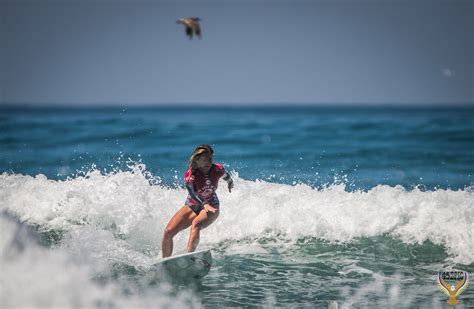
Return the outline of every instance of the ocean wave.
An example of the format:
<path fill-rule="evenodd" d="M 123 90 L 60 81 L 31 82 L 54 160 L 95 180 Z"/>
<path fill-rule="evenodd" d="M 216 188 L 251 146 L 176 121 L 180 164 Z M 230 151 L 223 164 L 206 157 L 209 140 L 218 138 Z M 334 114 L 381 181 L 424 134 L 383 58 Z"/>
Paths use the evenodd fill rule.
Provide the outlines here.
<path fill-rule="evenodd" d="M 439 189 L 428 192 L 419 188 L 408 190 L 400 186 L 377 185 L 369 190 L 347 191 L 344 184 L 333 184 L 318 188 L 303 184 L 288 185 L 260 180 L 244 180 L 234 171 L 235 189 L 230 194 L 223 183 L 218 191 L 221 204 L 221 217 L 201 235 L 201 246 L 212 246 L 227 241 L 260 237 L 274 231 L 293 241 L 310 237 L 332 242 L 351 242 L 360 238 L 386 235 L 399 239 L 407 244 L 422 244 L 427 241 L 444 247 L 450 258 L 456 263 L 469 264 L 474 262 L 474 222 L 473 191 L 471 186 L 461 190 Z M 143 164 L 136 164 L 128 170 L 108 173 L 92 170 L 83 175 L 57 181 L 48 179 L 43 175 L 34 176 L 4 173 L 0 175 L 0 208 L 16 215 L 21 221 L 38 226 L 45 230 L 63 231 L 69 236 L 63 241 L 71 250 L 95 252 L 99 255 L 116 256 L 120 250 L 134 250 L 151 256 L 159 254 L 163 229 L 170 218 L 183 205 L 186 195 L 185 188 L 178 186 L 171 187 L 150 182 L 150 175 Z M 188 233 L 181 233 L 175 238 L 177 251 L 184 249 Z M 100 244 L 116 240 L 116 246 L 107 253 L 102 252 Z M 133 257 L 139 265 L 141 256 Z"/>
<path fill-rule="evenodd" d="M 27 226 L 19 222 L 3 211 L 0 215 L 0 231 L 2 235 L 0 239 L 0 267 L 2 271 L 0 278 L 0 307 L 5 308 L 23 307 L 68 308 L 137 308 L 172 307 L 190 308 L 201 307 L 199 302 L 190 292 L 182 292 L 174 295 L 170 294 L 170 288 L 165 284 L 157 286 L 153 289 L 148 289 L 144 292 L 124 281 L 98 280 L 96 275 L 99 265 L 88 263 L 67 251 L 61 248 L 50 250 L 38 244 L 38 236 Z"/>

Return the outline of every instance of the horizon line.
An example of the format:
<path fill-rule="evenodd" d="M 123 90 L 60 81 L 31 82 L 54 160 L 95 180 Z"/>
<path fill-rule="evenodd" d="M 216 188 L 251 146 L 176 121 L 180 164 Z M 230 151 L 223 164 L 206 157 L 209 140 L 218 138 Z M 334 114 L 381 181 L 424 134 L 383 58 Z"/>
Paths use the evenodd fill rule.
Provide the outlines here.
<path fill-rule="evenodd" d="M 282 102 L 192 102 L 152 102 L 142 103 L 120 102 L 33 102 L 0 102 L 0 109 L 21 108 L 112 108 L 131 108 L 188 107 L 216 107 L 220 108 L 247 107 L 474 107 L 474 100 L 470 102 L 385 102 L 381 103 L 373 102 Z"/>

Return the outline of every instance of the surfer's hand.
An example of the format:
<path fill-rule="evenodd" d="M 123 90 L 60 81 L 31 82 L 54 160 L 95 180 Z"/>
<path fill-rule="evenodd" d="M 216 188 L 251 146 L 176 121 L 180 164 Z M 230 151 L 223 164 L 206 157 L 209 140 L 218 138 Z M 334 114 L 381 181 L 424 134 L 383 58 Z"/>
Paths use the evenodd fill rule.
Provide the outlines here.
<path fill-rule="evenodd" d="M 233 187 L 233 185 L 234 187 L 233 182 L 231 178 L 228 182 L 228 189 L 230 193 L 231 191 L 231 190 Z"/>
<path fill-rule="evenodd" d="M 206 204 L 205 203 L 204 208 L 206 212 L 216 213 L 216 212 L 218 209 L 214 207 L 213 208 L 210 204 Z"/>

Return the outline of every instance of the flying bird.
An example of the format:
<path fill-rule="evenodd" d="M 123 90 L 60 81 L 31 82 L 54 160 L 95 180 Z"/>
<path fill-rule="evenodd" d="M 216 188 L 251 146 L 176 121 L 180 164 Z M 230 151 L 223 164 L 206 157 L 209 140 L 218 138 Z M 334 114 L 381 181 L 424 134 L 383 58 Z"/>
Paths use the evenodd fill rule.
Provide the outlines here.
<path fill-rule="evenodd" d="M 191 39 L 193 38 L 193 34 L 196 34 L 201 40 L 201 32 L 200 23 L 199 25 L 200 18 L 196 17 L 186 17 L 178 20 L 176 22 L 185 26 L 185 31 L 187 36 Z"/>

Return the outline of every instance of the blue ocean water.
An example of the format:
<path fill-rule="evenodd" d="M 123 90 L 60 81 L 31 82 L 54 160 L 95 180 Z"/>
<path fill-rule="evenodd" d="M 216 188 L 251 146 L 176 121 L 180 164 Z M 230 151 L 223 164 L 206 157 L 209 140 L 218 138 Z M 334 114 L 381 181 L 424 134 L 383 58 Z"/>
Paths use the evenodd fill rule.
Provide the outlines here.
<path fill-rule="evenodd" d="M 474 107 L 310 107 L 306 106 L 236 107 L 189 106 L 145 108 L 0 108 L 0 203 L 1 249 L 0 264 L 4 280 L 0 288 L 0 307 L 37 306 L 82 307 L 162 307 L 166 306 L 219 308 L 227 306 L 357 308 L 364 307 L 445 308 L 447 297 L 438 290 L 434 279 L 438 271 L 451 270 L 474 271 L 474 214 L 473 183 L 474 161 Z M 191 152 L 200 143 L 211 144 L 215 150 L 215 161 L 223 164 L 233 176 L 236 186 L 230 194 L 222 184 L 218 192 L 221 203 L 221 217 L 201 234 L 200 249 L 212 248 L 214 263 L 211 272 L 201 282 L 185 283 L 156 282 L 150 279 L 151 265 L 159 259 L 164 226 L 184 201 L 183 175 Z M 460 309 L 474 305 L 474 291 L 468 288 L 460 297 Z M 175 253 L 183 253 L 188 235 L 186 230 L 175 238 Z M 16 286 L 26 286 L 20 293 Z"/>
<path fill-rule="evenodd" d="M 64 109 L 13 109 L 1 111 L 0 126 L 0 170 L 32 175 L 40 173 L 51 179 L 63 179 L 95 165 L 97 169 L 105 171 L 115 168 L 123 168 L 128 160 L 143 162 L 149 171 L 162 178 L 165 183 L 175 183 L 175 175 L 181 180 L 190 154 L 196 145 L 207 142 L 216 148 L 216 160 L 223 163 L 231 170 L 236 170 L 244 179 L 261 179 L 288 184 L 299 182 L 319 186 L 340 180 L 353 189 L 368 189 L 379 184 L 400 185 L 409 188 L 418 185 L 431 189 L 439 187 L 457 189 L 472 185 L 474 168 L 474 109 L 470 107 L 460 108 L 445 108 L 303 107 L 282 106 L 254 108 L 248 107 L 126 108 Z"/>

